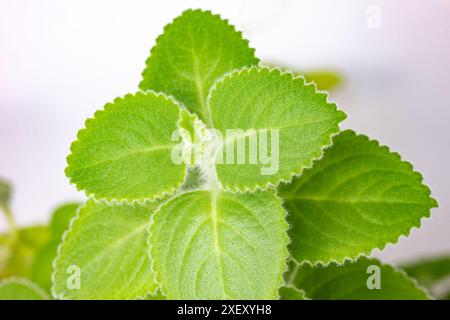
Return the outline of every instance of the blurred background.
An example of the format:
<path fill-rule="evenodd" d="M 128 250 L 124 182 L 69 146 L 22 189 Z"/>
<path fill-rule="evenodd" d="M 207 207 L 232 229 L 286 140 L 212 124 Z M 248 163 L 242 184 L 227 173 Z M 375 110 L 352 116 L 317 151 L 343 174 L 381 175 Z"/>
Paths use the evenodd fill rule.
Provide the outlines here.
<path fill-rule="evenodd" d="M 348 115 L 343 125 L 378 140 L 400 154 L 421 173 L 441 207 L 432 211 L 432 218 L 424 221 L 421 230 L 414 229 L 408 238 L 402 237 L 396 246 L 389 245 L 382 253 L 374 253 L 385 261 L 397 263 L 450 252 L 450 0 L 400 0 L 370 1 L 359 0 L 325 1 L 274 0 L 218 1 L 148 1 L 56 1 L 0 0 L 0 176 L 10 181 L 14 187 L 12 209 L 20 226 L 47 222 L 52 209 L 66 201 L 83 200 L 84 195 L 76 191 L 64 174 L 69 147 L 85 120 L 106 103 L 129 92 L 135 92 L 150 49 L 165 25 L 187 8 L 204 8 L 220 14 L 243 31 L 263 62 L 302 71 L 329 70 L 338 72 L 343 78 L 342 84 L 329 95 Z M 0 215 L 0 230 L 6 229 L 6 223 Z"/>

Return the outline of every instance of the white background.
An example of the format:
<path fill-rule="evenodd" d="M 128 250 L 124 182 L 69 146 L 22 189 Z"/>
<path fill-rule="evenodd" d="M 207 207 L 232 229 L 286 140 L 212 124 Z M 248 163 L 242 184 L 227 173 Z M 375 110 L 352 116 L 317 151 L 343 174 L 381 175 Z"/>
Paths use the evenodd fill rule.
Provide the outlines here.
<path fill-rule="evenodd" d="M 344 86 L 330 95 L 349 116 L 343 126 L 369 135 L 399 152 L 421 172 L 441 207 L 432 211 L 432 219 L 424 221 L 422 230 L 413 230 L 409 238 L 402 237 L 397 246 L 390 246 L 380 255 L 387 261 L 399 261 L 450 251 L 450 177 L 449 173 L 450 163 L 450 0 L 324 1 L 260 1 L 167 1 L 50 1 L 0 0 L 0 176 L 11 181 L 15 187 L 13 209 L 20 225 L 46 221 L 53 207 L 67 200 L 83 199 L 64 175 L 65 161 L 71 141 L 75 139 L 77 130 L 84 126 L 84 120 L 117 96 L 136 91 L 144 64 L 155 39 L 165 25 L 187 8 L 207 8 L 221 14 L 242 30 L 262 60 L 302 70 L 330 68 L 342 72 L 346 78 Z M 381 29 L 367 28 L 368 7 L 375 4 L 380 9 Z M 0 219 L 0 229 L 6 223 Z"/>

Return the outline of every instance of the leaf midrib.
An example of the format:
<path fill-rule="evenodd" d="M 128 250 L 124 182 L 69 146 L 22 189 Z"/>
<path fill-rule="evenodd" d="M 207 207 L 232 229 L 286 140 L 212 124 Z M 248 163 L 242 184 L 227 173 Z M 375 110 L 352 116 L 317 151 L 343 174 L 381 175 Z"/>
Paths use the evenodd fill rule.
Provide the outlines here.
<path fill-rule="evenodd" d="M 142 149 L 134 150 L 131 152 L 125 153 L 120 155 L 116 157 L 106 159 L 94 162 L 94 163 L 84 166 L 78 167 L 72 171 L 77 171 L 91 168 L 110 162 L 114 162 L 130 156 L 132 156 L 140 154 L 151 153 L 157 151 L 173 148 L 175 144 L 171 144 L 169 145 L 160 145 Z"/>
<path fill-rule="evenodd" d="M 223 298 L 229 298 L 226 293 L 225 286 L 222 263 L 222 252 L 220 247 L 218 227 L 217 201 L 218 196 L 220 191 L 216 188 L 211 191 L 211 218 L 213 233 L 214 245 L 214 249 L 216 257 L 218 261 L 220 270 L 219 270 L 221 285 L 223 296 Z"/>

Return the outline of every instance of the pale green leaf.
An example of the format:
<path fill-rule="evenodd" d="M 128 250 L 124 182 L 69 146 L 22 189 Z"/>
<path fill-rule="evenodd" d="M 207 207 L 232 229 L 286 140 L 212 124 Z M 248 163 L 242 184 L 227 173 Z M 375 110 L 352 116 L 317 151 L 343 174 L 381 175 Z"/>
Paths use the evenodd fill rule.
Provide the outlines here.
<path fill-rule="evenodd" d="M 5 242 L 5 261 L 0 261 L 0 265 L 3 264 L 3 268 L 0 268 L 0 278 L 14 277 L 12 276 L 29 278 L 31 274 L 31 270 L 34 259 L 39 250 L 49 241 L 50 237 L 49 227 L 44 226 L 33 226 L 19 229 L 16 237 L 12 243 L 8 242 Z"/>
<path fill-rule="evenodd" d="M 279 289 L 279 292 L 280 300 L 307 300 L 304 291 L 303 291 L 291 286 L 284 286 Z"/>
<path fill-rule="evenodd" d="M 157 40 L 146 63 L 147 67 L 143 72 L 143 79 L 139 86 L 143 90 L 153 89 L 153 90 L 167 93 L 173 96 L 190 110 L 198 114 L 205 123 L 210 124 L 210 115 L 206 105 L 206 99 L 209 90 L 214 81 L 226 73 L 239 68 L 258 64 L 258 60 L 254 55 L 254 51 L 242 37 L 241 32 L 237 32 L 234 27 L 224 20 L 208 11 L 194 10 L 188 10 L 164 28 L 164 32 Z"/>
<path fill-rule="evenodd" d="M 151 255 L 154 260 L 154 268 L 162 285 L 162 289 L 169 299 L 274 299 L 278 297 L 278 289 L 281 285 L 287 251 L 286 247 L 288 240 L 286 233 L 285 211 L 282 209 L 280 200 L 276 198 L 273 191 L 249 193 L 233 193 L 221 191 L 192 191 L 177 196 L 162 205 L 154 215 L 154 221 L 150 229 L 150 237 Z"/>
<path fill-rule="evenodd" d="M 419 227 L 423 217 L 429 217 L 431 208 L 437 206 L 436 201 L 430 197 L 430 191 L 422 182 L 422 176 L 413 170 L 412 165 L 401 160 L 398 154 L 390 152 L 387 147 L 380 146 L 378 142 L 369 140 L 366 136 L 358 135 L 351 131 L 346 131 L 335 137 L 333 147 L 326 151 L 323 159 L 317 162 L 313 168 L 307 171 L 300 177 L 293 178 L 293 182 L 279 186 L 279 195 L 284 199 L 284 205 L 288 212 L 288 221 L 292 227 L 289 231 L 291 240 L 290 251 L 293 258 L 300 262 L 305 260 L 314 262 L 342 261 L 346 258 L 353 258 L 362 253 L 369 254 L 374 248 L 383 249 L 387 243 L 395 243 L 401 235 L 408 235 L 411 227 Z"/>
<path fill-rule="evenodd" d="M 36 285 L 28 280 L 24 279 L 14 278 L 10 278 L 0 282 L 0 300 L 49 300 L 48 295 L 41 289 Z"/>
<path fill-rule="evenodd" d="M 60 241 L 64 232 L 68 229 L 71 220 L 76 214 L 78 207 L 82 204 L 78 203 L 68 203 L 58 207 L 54 212 L 50 224 L 50 228 L 52 240 L 56 241 Z"/>
<path fill-rule="evenodd" d="M 147 236 L 147 231 L 150 220 L 151 210 L 147 206 L 135 204 L 110 204 L 89 200 L 87 204 L 79 210 L 77 217 L 73 220 L 70 230 L 66 233 L 54 265 L 53 282 L 52 292 L 55 297 L 62 299 L 136 299 L 154 291 L 158 288 L 154 273 L 150 267 L 151 263 L 148 253 Z"/>
<path fill-rule="evenodd" d="M 149 199 L 164 196 L 164 194 L 173 192 L 182 184 L 185 173 L 185 165 L 174 163 L 171 156 L 172 149 L 178 142 L 172 140 L 172 134 L 178 130 L 177 123 L 179 119 L 180 109 L 176 102 L 164 95 L 148 92 L 129 95 L 117 99 L 112 103 L 106 105 L 104 110 L 96 113 L 94 118 L 87 120 L 85 129 L 80 130 L 78 134 L 78 140 L 72 144 L 66 174 L 76 186 L 99 199 L 103 198 L 128 201 Z"/>
<path fill-rule="evenodd" d="M 30 276 L 31 280 L 42 288 L 47 292 L 50 292 L 52 284 L 51 278 L 53 270 L 53 262 L 57 254 L 57 250 L 60 242 L 58 241 L 52 240 L 49 242 L 39 250 L 33 260 L 31 267 Z"/>
<path fill-rule="evenodd" d="M 338 125 L 345 117 L 344 113 L 337 110 L 335 104 L 328 103 L 325 94 L 316 92 L 314 86 L 305 84 L 303 79 L 274 69 L 252 67 L 234 72 L 219 80 L 209 94 L 208 104 L 212 115 L 214 127 L 219 130 L 224 139 L 223 148 L 218 151 L 219 158 L 223 156 L 223 164 L 217 163 L 216 168 L 218 178 L 224 188 L 234 190 L 253 190 L 258 187 L 264 188 L 269 184 L 275 185 L 282 181 L 289 181 L 294 174 L 299 174 L 304 169 L 311 166 L 313 160 L 321 157 L 324 148 L 331 144 L 331 136 L 337 133 L 339 129 Z M 249 140 L 257 135 L 257 164 L 252 163 L 247 153 L 250 153 Z M 246 140 L 245 163 L 238 163 L 237 139 Z M 260 134 L 265 132 L 260 129 L 267 130 L 267 152 L 265 152 Z M 231 130 L 244 130 L 235 138 L 230 138 L 228 132 Z M 226 154 L 235 149 L 233 161 L 226 160 Z M 264 163 L 261 153 L 272 158 L 271 163 Z M 272 143 L 276 138 L 276 131 L 279 136 L 278 145 Z"/>
<path fill-rule="evenodd" d="M 343 265 L 339 265 L 332 263 L 327 266 L 312 266 L 308 264 L 299 265 L 294 262 L 291 263 L 291 270 L 286 276 L 291 285 L 304 291 L 306 296 L 311 299 L 330 300 L 397 300 L 401 299 L 412 300 L 417 300 L 430 299 L 430 296 L 402 271 L 385 264 L 381 264 L 378 260 L 361 257 L 356 261 L 348 261 Z"/>

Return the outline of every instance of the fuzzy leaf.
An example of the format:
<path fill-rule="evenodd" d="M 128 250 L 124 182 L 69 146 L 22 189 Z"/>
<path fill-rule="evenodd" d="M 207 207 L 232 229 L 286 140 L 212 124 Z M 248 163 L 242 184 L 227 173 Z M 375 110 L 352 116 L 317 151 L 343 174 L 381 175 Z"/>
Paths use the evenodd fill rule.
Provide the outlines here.
<path fill-rule="evenodd" d="M 288 212 L 288 221 L 292 227 L 290 231 L 291 243 L 290 247 L 291 255 L 299 262 L 306 260 L 314 263 L 319 262 L 342 261 L 346 258 L 353 258 L 362 253 L 369 254 L 374 248 L 383 249 L 386 244 L 396 242 L 401 235 L 408 235 L 411 228 L 420 226 L 421 218 L 430 216 L 430 209 L 437 206 L 436 201 L 430 197 L 430 191 L 422 182 L 422 176 L 413 171 L 411 164 L 401 161 L 399 155 L 361 135 L 357 135 L 351 131 L 346 131 L 335 137 L 333 147 L 326 151 L 324 158 L 316 163 L 314 167 L 292 181 L 279 187 L 279 195 L 284 199 L 284 205 Z"/>
<path fill-rule="evenodd" d="M 25 279 L 11 278 L 12 279 L 7 279 L 0 282 L 0 300 L 48 300 L 49 298 L 45 292 L 37 286 L 31 282 Z"/>
<path fill-rule="evenodd" d="M 449 277 L 450 277 L 450 256 L 442 256 L 440 257 L 430 258 L 415 262 L 407 264 L 402 266 L 402 269 L 424 286 L 429 287 L 436 283 Z"/>
<path fill-rule="evenodd" d="M 171 140 L 173 132 L 178 130 L 177 126 L 180 110 L 176 102 L 164 95 L 149 92 L 130 95 L 117 99 L 112 103 L 106 105 L 104 110 L 96 113 L 94 118 L 86 121 L 86 128 L 78 132 L 78 140 L 72 144 L 66 174 L 77 187 L 98 199 L 135 200 L 143 200 L 162 196 L 166 193 L 174 192 L 183 182 L 185 171 L 185 166 L 173 162 L 171 157 L 172 149 L 178 142 Z"/>
<path fill-rule="evenodd" d="M 306 299 L 304 291 L 298 289 L 294 287 L 286 286 L 284 286 L 279 289 L 280 300 L 306 300 Z"/>
<path fill-rule="evenodd" d="M 280 202 L 271 191 L 239 194 L 226 192 L 192 191 L 173 198 L 161 206 L 154 216 L 154 221 L 150 229 L 150 239 L 151 255 L 154 260 L 154 268 L 162 285 L 162 289 L 169 299 L 275 299 L 278 295 L 278 289 L 282 281 L 281 276 L 285 268 L 287 238 L 286 231 L 285 213 Z"/>
<path fill-rule="evenodd" d="M 439 299 L 448 300 L 450 299 L 450 256 L 438 256 L 406 264 L 401 267 L 408 275 L 417 280 L 420 284 L 428 289 L 433 296 Z"/>
<path fill-rule="evenodd" d="M 306 85 L 303 79 L 275 69 L 259 68 L 255 67 L 237 71 L 230 74 L 218 81 L 210 93 L 208 103 L 211 110 L 214 127 L 219 130 L 224 138 L 224 152 L 218 151 L 223 155 L 234 149 L 235 153 L 234 161 L 216 165 L 218 179 L 226 189 L 237 190 L 253 190 L 257 187 L 265 188 L 269 183 L 276 185 L 282 180 L 289 181 L 294 174 L 299 174 L 303 169 L 311 166 L 314 159 L 321 157 L 324 148 L 331 144 L 331 136 L 339 131 L 338 125 L 345 117 L 344 113 L 336 109 L 336 105 L 328 103 L 325 94 L 316 92 L 312 85 Z M 236 139 L 245 140 L 248 154 L 250 137 L 258 134 L 258 160 L 256 164 L 251 164 L 249 156 L 245 159 L 245 163 L 238 163 L 237 157 L 238 153 Z M 259 133 L 252 130 L 267 129 L 267 150 L 272 157 L 279 151 L 279 161 L 268 164 L 264 164 L 260 153 L 267 154 L 263 149 Z M 230 138 L 226 131 L 231 129 L 240 129 L 244 132 L 236 138 Z M 272 144 L 277 129 L 279 137 L 278 146 Z"/>
<path fill-rule="evenodd" d="M 50 293 L 52 284 L 51 277 L 53 270 L 53 261 L 57 254 L 57 250 L 62 238 L 64 232 L 69 228 L 70 222 L 75 215 L 80 204 L 78 203 L 68 203 L 58 207 L 53 213 L 50 225 L 50 239 L 48 243 L 41 248 L 35 255 L 31 268 L 31 280 L 45 290 L 45 291 Z"/>
<path fill-rule="evenodd" d="M 335 300 L 418 300 L 430 299 L 429 295 L 422 289 L 418 287 L 416 283 L 403 272 L 388 265 L 382 264 L 377 260 L 362 257 L 352 262 L 348 261 L 343 265 L 337 265 L 332 263 L 327 266 L 317 266 L 313 267 L 308 264 L 298 265 L 294 262 L 291 263 L 291 270 L 286 276 L 290 283 L 297 288 L 304 290 L 306 296 L 312 299 Z M 373 277 L 376 271 L 379 276 L 379 283 Z"/>
<path fill-rule="evenodd" d="M 226 73 L 239 68 L 258 64 L 258 60 L 254 55 L 254 49 L 250 48 L 247 40 L 242 39 L 242 34 L 226 21 L 208 11 L 194 10 L 187 10 L 170 24 L 165 27 L 164 32 L 157 40 L 146 63 L 147 66 L 142 75 L 143 79 L 139 86 L 143 90 L 154 89 L 152 90 L 168 93 L 184 104 L 189 110 L 195 112 L 206 123 L 210 124 L 210 115 L 206 105 L 206 99 L 209 89 L 216 79 Z"/>
<path fill-rule="evenodd" d="M 150 267 L 151 263 L 148 253 L 147 238 L 147 231 L 150 220 L 151 210 L 146 206 L 135 204 L 109 204 L 90 200 L 85 206 L 81 208 L 70 229 L 65 236 L 54 264 L 53 283 L 52 293 L 55 297 L 63 299 L 135 299 L 155 291 L 158 286 L 155 280 L 155 276 Z"/>
<path fill-rule="evenodd" d="M 64 232 L 68 229 L 70 222 L 76 214 L 78 207 L 82 204 L 78 203 L 68 203 L 58 207 L 54 212 L 50 224 L 50 229 L 52 240 L 60 242 Z"/>

